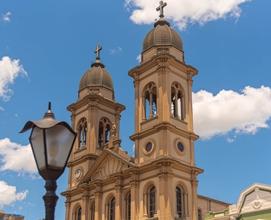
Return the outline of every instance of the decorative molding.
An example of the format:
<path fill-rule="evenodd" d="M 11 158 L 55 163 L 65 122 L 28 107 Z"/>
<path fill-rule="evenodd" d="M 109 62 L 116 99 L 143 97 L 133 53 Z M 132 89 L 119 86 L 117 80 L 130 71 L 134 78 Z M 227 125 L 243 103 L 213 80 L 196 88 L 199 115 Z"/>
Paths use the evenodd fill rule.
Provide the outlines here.
<path fill-rule="evenodd" d="M 103 162 L 92 176 L 92 180 L 100 179 L 102 180 L 107 178 L 112 175 L 120 172 L 124 170 L 129 168 L 127 164 L 125 164 L 121 161 L 117 159 L 110 156 Z"/>

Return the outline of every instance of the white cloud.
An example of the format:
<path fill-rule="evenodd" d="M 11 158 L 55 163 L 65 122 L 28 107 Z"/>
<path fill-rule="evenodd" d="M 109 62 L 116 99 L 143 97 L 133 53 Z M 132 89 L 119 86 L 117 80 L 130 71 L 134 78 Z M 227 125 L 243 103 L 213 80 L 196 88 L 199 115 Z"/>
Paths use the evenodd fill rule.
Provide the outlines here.
<path fill-rule="evenodd" d="M 110 49 L 109 51 L 111 55 L 117 54 L 122 52 L 123 49 L 119 46 L 118 47 Z"/>
<path fill-rule="evenodd" d="M 0 182 L 0 208 L 4 207 L 5 206 L 9 205 L 17 201 L 21 201 L 25 199 L 28 193 L 28 191 L 27 190 L 22 192 L 17 192 L 17 190 L 15 186 L 11 186 L 6 183 L 7 182 L 1 181 Z"/>
<path fill-rule="evenodd" d="M 141 54 L 139 54 L 136 58 L 137 62 L 140 63 L 141 63 Z"/>
<path fill-rule="evenodd" d="M 236 137 L 233 138 L 229 137 L 226 139 L 228 143 L 233 143 L 235 141 Z"/>
<path fill-rule="evenodd" d="M 271 88 L 263 86 L 259 88 L 255 88 L 247 86 L 246 88 L 239 93 L 231 90 L 222 90 L 217 94 L 213 94 L 204 90 L 198 92 L 193 94 L 193 103 L 194 117 L 195 131 L 202 139 L 207 139 L 217 135 L 222 135 L 233 131 L 235 134 L 242 133 L 254 134 L 261 128 L 268 128 L 268 121 L 271 117 Z M 236 138 L 229 138 L 230 143 Z"/>
<path fill-rule="evenodd" d="M 11 17 L 12 13 L 9 11 L 7 12 L 6 13 L 2 15 L 2 20 L 5 22 L 10 22 L 11 21 Z"/>
<path fill-rule="evenodd" d="M 6 111 L 5 110 L 4 108 L 0 106 L 0 112 L 2 111 Z"/>
<path fill-rule="evenodd" d="M 167 6 L 165 9 L 165 13 L 166 17 L 170 18 L 180 29 L 184 29 L 187 25 L 195 23 L 204 24 L 211 21 L 223 18 L 230 17 L 238 18 L 241 14 L 241 10 L 240 5 L 251 0 L 166 0 Z M 159 4 L 159 0 L 125 0 L 125 7 L 132 11 L 132 15 L 131 13 L 130 19 L 137 24 L 149 24 L 153 22 L 158 16 L 158 12 L 154 11 Z"/>
<path fill-rule="evenodd" d="M 30 145 L 24 146 L 21 145 L 16 143 L 11 142 L 10 139 L 6 138 L 0 140 L 0 171 L 12 171 L 20 173 L 36 174 L 37 170 L 35 162 Z"/>
<path fill-rule="evenodd" d="M 10 57 L 6 56 L 5 56 L 0 59 L 0 98 L 1 98 L 6 101 L 9 100 L 9 99 L 13 92 L 12 91 L 9 87 L 9 85 L 14 83 L 15 79 L 20 75 L 27 75 L 27 74 L 22 65 L 18 59 L 11 59 Z"/>

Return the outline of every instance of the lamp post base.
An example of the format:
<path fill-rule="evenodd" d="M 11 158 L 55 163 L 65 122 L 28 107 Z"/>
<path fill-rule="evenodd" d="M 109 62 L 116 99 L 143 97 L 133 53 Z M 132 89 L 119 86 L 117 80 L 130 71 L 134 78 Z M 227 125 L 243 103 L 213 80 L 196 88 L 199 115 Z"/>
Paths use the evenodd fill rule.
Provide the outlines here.
<path fill-rule="evenodd" d="M 58 198 L 58 197 L 55 193 L 57 187 L 56 180 L 46 180 L 45 186 L 46 192 L 46 193 L 43 197 L 44 202 L 45 206 L 45 220 L 54 220 L 55 208 Z"/>

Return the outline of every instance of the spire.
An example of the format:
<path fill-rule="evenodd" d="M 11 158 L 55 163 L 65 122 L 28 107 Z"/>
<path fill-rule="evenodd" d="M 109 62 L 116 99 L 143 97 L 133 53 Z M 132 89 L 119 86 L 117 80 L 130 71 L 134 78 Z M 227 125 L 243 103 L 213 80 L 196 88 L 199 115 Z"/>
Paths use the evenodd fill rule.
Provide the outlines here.
<path fill-rule="evenodd" d="M 99 44 L 98 43 L 94 52 L 96 57 L 94 58 L 96 58 L 95 61 L 91 66 L 91 67 L 96 66 L 101 66 L 102 68 L 106 67 L 101 63 L 100 59 L 101 61 L 100 56 L 102 48 L 103 47 Z"/>

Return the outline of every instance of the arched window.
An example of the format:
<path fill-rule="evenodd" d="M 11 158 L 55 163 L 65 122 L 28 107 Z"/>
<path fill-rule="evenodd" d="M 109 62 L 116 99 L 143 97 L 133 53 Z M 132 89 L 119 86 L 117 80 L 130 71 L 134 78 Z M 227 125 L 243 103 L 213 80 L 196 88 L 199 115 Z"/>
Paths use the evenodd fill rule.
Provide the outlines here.
<path fill-rule="evenodd" d="M 125 220 L 131 220 L 131 194 L 129 191 L 126 195 L 125 200 Z"/>
<path fill-rule="evenodd" d="M 198 220 L 202 220 L 202 211 L 199 207 L 198 212 Z"/>
<path fill-rule="evenodd" d="M 100 148 L 104 148 L 102 147 L 109 142 L 111 130 L 111 122 L 106 118 L 102 118 L 99 123 L 99 127 L 98 142 Z"/>
<path fill-rule="evenodd" d="M 78 207 L 75 214 L 75 220 L 81 220 L 82 211 L 81 207 Z"/>
<path fill-rule="evenodd" d="M 87 122 L 85 118 L 84 118 L 80 120 L 79 123 L 78 127 L 78 131 L 79 137 L 78 135 L 79 143 L 79 149 L 84 148 L 86 146 L 87 136 Z"/>
<path fill-rule="evenodd" d="M 181 218 L 185 217 L 185 195 L 184 191 L 182 187 L 177 186 L 176 189 L 176 205 L 177 215 L 180 219 Z"/>
<path fill-rule="evenodd" d="M 92 201 L 90 208 L 90 220 L 95 220 L 95 201 Z"/>
<path fill-rule="evenodd" d="M 183 120 L 184 118 L 184 100 L 183 93 L 181 87 L 178 83 L 173 83 L 171 89 L 171 113 L 173 117 Z"/>
<path fill-rule="evenodd" d="M 107 220 L 115 220 L 115 197 L 114 197 L 110 199 L 107 205 Z"/>
<path fill-rule="evenodd" d="M 156 116 L 157 114 L 157 94 L 156 87 L 154 83 L 149 83 L 146 87 L 143 94 L 144 94 L 143 98 L 144 102 L 144 116 L 146 120 L 150 119 Z"/>
<path fill-rule="evenodd" d="M 156 190 L 154 186 L 153 186 L 149 187 L 149 188 L 147 192 L 147 213 L 149 218 L 155 217 L 154 216 L 154 215 L 156 212 Z"/>

